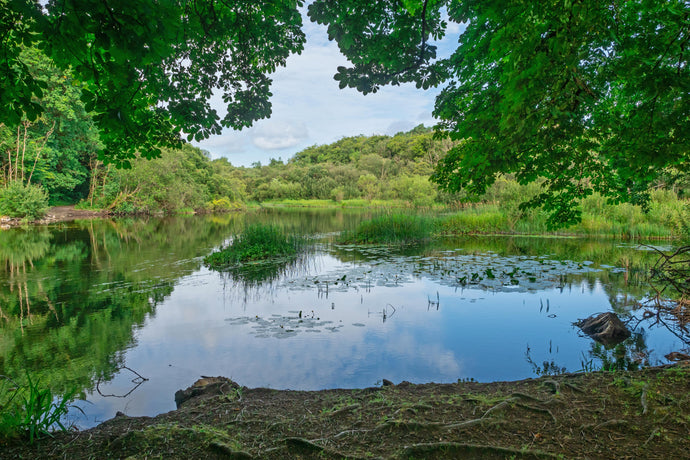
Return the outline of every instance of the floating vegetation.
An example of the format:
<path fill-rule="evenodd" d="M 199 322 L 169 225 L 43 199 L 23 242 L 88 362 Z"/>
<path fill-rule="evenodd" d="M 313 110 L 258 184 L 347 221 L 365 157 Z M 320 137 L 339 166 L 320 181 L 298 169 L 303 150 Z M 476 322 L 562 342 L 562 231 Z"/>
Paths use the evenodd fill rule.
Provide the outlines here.
<path fill-rule="evenodd" d="M 297 312 L 291 311 L 292 316 L 286 316 L 275 314 L 267 318 L 263 318 L 258 316 L 250 317 L 248 316 L 225 319 L 230 325 L 252 325 L 253 335 L 258 338 L 287 338 L 295 336 L 300 332 L 337 332 L 345 325 L 341 323 L 336 324 L 332 321 L 322 320 L 313 313 L 306 315 L 301 311 Z M 354 324 L 357 326 L 365 326 L 362 324 Z"/>
<path fill-rule="evenodd" d="M 545 256 L 501 256 L 493 252 L 467 254 L 460 249 L 453 251 L 443 251 L 430 255 L 398 255 L 391 253 L 390 248 L 381 246 L 361 248 L 355 245 L 337 245 L 334 250 L 346 253 L 355 251 L 360 259 L 351 266 L 311 276 L 286 280 L 286 284 L 293 289 L 315 289 L 326 294 L 330 291 L 368 290 L 376 286 L 392 287 L 403 284 L 409 283 L 418 278 L 429 278 L 447 286 L 509 292 L 533 291 L 565 286 L 568 276 L 598 272 L 604 269 L 589 261 L 556 260 Z M 611 273 L 626 271 L 621 268 L 605 268 Z"/>

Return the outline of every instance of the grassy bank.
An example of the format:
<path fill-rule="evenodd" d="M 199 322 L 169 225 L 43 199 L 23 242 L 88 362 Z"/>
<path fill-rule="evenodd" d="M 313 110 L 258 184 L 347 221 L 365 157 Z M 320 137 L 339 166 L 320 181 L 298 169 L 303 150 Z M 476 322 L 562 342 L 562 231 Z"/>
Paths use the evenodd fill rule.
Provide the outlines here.
<path fill-rule="evenodd" d="M 342 233 L 338 242 L 349 244 L 353 243 L 358 244 L 365 244 L 378 243 L 382 244 L 401 243 L 420 241 L 428 238 L 432 235 L 432 231 L 435 224 L 433 218 L 420 215 L 396 214 L 391 214 L 376 217 L 360 223 L 356 229 L 352 231 Z"/>
<path fill-rule="evenodd" d="M 505 201 L 501 204 L 488 203 L 476 204 L 455 213 L 440 218 L 438 222 L 438 232 L 445 234 L 488 234 L 495 233 L 528 234 L 571 235 L 595 237 L 613 237 L 625 239 L 652 238 L 670 239 L 675 238 L 687 238 L 690 234 L 690 201 L 678 199 L 672 192 L 664 191 L 653 191 L 649 210 L 645 213 L 640 207 L 625 203 L 615 205 L 607 203 L 605 198 L 595 194 L 582 202 L 582 220 L 579 224 L 551 231 L 547 226 L 547 216 L 543 211 L 534 209 L 521 211 L 517 201 Z"/>
<path fill-rule="evenodd" d="M 258 202 L 251 202 L 246 205 L 250 208 L 384 208 L 388 209 L 405 208 L 409 208 L 413 207 L 410 203 L 402 200 L 383 200 L 375 199 L 371 200 L 361 199 L 346 199 L 338 201 L 326 199 L 284 199 L 280 200 L 273 200 Z"/>
<path fill-rule="evenodd" d="M 652 191 L 649 209 L 645 213 L 641 207 L 627 203 L 611 204 L 603 197 L 596 193 L 581 202 L 582 219 L 579 224 L 554 230 L 547 227 L 547 214 L 539 209 L 521 210 L 519 206 L 525 195 L 535 192 L 511 182 L 505 182 L 505 190 L 486 195 L 484 202 L 466 203 L 458 210 L 456 205 L 435 204 L 432 208 L 416 208 L 408 202 L 397 200 L 371 200 L 355 199 L 338 201 L 328 200 L 283 200 L 252 203 L 248 207 L 283 208 L 367 208 L 390 209 L 390 216 L 396 216 L 402 212 L 408 214 L 430 212 L 441 216 L 425 222 L 435 234 L 515 234 L 538 235 L 566 235 L 596 237 L 611 237 L 625 239 L 664 239 L 685 238 L 690 236 L 690 200 L 679 199 L 672 191 L 660 190 Z M 388 222 L 383 217 L 361 229 L 361 235 L 349 234 L 345 238 L 351 242 L 391 242 L 390 234 L 400 222 L 397 216 Z M 380 232 L 380 239 L 375 236 L 375 232 Z"/>
<path fill-rule="evenodd" d="M 366 389 L 309 391 L 281 391 L 262 388 L 248 389 L 230 381 L 200 391 L 203 395 L 190 399 L 177 410 L 151 418 L 120 415 L 88 431 L 59 433 L 32 445 L 9 443 L 0 447 L 2 459 L 40 458 L 44 459 L 143 458 L 187 459 L 194 458 L 225 459 L 422 459 L 485 458 L 542 459 L 555 458 L 686 458 L 689 440 L 690 406 L 687 391 L 689 368 L 679 366 L 668 368 L 652 368 L 631 372 L 603 372 L 558 375 L 512 382 L 429 384 L 416 385 L 408 383 Z"/>

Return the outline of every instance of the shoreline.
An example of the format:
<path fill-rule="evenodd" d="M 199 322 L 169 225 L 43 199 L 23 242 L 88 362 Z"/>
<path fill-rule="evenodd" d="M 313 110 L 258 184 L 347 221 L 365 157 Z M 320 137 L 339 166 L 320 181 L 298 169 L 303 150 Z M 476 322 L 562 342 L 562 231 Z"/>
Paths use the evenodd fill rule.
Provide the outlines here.
<path fill-rule="evenodd" d="M 95 211 L 89 210 L 75 209 L 73 205 L 68 206 L 58 206 L 49 208 L 45 215 L 42 219 L 26 222 L 22 219 L 18 218 L 12 218 L 4 216 L 0 219 L 0 229 L 7 229 L 25 226 L 46 225 L 62 222 L 67 222 L 80 219 L 90 219 L 107 217 L 111 215 L 109 211 L 105 210 Z"/>
<path fill-rule="evenodd" d="M 626 371 L 554 375 L 509 382 L 435 384 L 385 383 L 382 387 L 309 391 L 277 390 L 262 388 L 249 389 L 223 377 L 207 378 L 205 383 L 185 389 L 191 397 L 173 411 L 153 417 L 131 417 L 120 413 L 88 431 L 57 433 L 30 446 L 18 444 L 3 445 L 3 458 L 173 458 L 295 459 L 352 458 L 406 459 L 422 458 L 681 458 L 687 454 L 686 446 L 690 438 L 690 397 L 687 392 L 690 375 L 690 360 L 676 364 Z"/>
<path fill-rule="evenodd" d="M 456 230 L 442 229 L 437 236 L 452 237 L 459 236 L 491 236 L 545 238 L 580 238 L 603 239 L 619 239 L 625 241 L 682 241 L 684 237 L 677 235 L 672 236 L 664 235 L 642 236 L 620 235 L 603 233 L 599 234 L 594 234 L 560 231 L 534 232 L 526 232 L 491 230 L 484 231 L 478 230 Z M 0 230 L 22 227 L 46 225 L 77 220 L 96 219 L 114 217 L 156 217 L 167 216 L 163 214 L 115 214 L 106 209 L 96 211 L 81 209 L 75 209 L 73 204 L 68 206 L 58 206 L 49 208 L 44 218 L 32 221 L 24 221 L 23 219 L 0 216 Z M 291 204 L 283 205 L 270 202 L 265 205 L 247 207 L 246 210 L 275 209 L 279 210 L 292 209 L 298 210 L 333 209 L 384 209 L 395 210 L 404 208 L 390 207 L 383 207 L 375 205 L 369 208 L 362 206 L 345 207 L 337 205 L 332 207 L 320 206 L 302 206 Z M 190 215 L 201 215 L 214 214 L 206 212 L 195 212 L 188 214 L 173 214 L 169 216 Z M 462 212 L 456 209 L 448 212 Z M 242 210 L 232 210 L 231 212 L 237 212 Z"/>

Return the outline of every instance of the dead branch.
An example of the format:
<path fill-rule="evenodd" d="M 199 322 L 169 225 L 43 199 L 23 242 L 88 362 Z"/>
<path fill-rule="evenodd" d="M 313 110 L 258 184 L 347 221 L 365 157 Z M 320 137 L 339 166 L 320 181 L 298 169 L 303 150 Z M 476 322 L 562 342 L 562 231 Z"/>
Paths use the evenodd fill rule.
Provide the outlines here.
<path fill-rule="evenodd" d="M 150 380 L 142 376 L 137 372 L 130 368 L 126 366 L 122 366 L 119 370 L 126 369 L 138 376 L 131 380 L 135 385 L 130 391 L 123 395 L 107 394 L 107 395 L 102 393 L 99 387 L 101 382 L 101 378 L 98 379 L 96 387 L 98 393 L 103 397 L 110 397 L 125 398 L 133 392 L 141 385 L 146 381 Z"/>
<path fill-rule="evenodd" d="M 643 408 L 642 414 L 644 415 L 646 414 L 648 409 L 647 404 L 647 392 L 649 387 L 649 383 L 645 384 L 641 394 L 641 404 Z"/>

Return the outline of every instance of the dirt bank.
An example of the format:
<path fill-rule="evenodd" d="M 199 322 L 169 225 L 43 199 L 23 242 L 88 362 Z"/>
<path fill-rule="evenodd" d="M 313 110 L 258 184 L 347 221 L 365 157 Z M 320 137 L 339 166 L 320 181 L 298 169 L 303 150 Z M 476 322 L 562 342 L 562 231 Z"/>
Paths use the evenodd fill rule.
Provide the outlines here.
<path fill-rule="evenodd" d="M 232 383 L 216 386 L 221 394 L 197 396 L 186 402 L 177 410 L 151 418 L 120 415 L 90 430 L 58 434 L 33 446 L 7 445 L 0 448 L 1 458 L 64 458 L 195 459 L 199 458 L 236 459 L 311 459 L 362 458 L 409 459 L 474 458 L 565 458 L 658 459 L 687 458 L 690 439 L 690 365 L 682 365 L 631 372 L 571 374 L 512 382 L 413 385 L 408 383 L 358 390 L 330 390 L 310 392 L 244 388 Z"/>
<path fill-rule="evenodd" d="M 28 222 L 30 224 L 36 225 L 47 224 L 70 221 L 78 219 L 87 219 L 101 217 L 108 215 L 107 211 L 96 211 L 77 209 L 76 210 L 73 205 L 70 206 L 59 206 L 50 208 L 47 212 L 44 218 L 39 220 Z M 8 228 L 20 226 L 26 223 L 17 218 L 2 217 L 0 220 L 0 228 Z"/>

